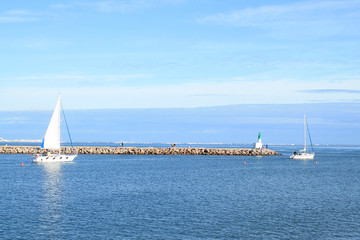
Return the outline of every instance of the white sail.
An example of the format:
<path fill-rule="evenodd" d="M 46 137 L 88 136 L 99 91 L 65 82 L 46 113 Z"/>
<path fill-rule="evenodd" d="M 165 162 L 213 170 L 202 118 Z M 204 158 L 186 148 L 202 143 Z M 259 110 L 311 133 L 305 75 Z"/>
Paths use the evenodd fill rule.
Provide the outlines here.
<path fill-rule="evenodd" d="M 57 153 L 51 153 L 54 151 L 46 151 L 41 154 L 36 154 L 33 158 L 33 162 L 38 163 L 43 163 L 66 162 L 70 162 L 74 160 L 77 155 L 75 154 L 68 155 L 64 154 L 61 154 L 60 141 L 60 117 L 61 99 L 59 95 L 54 111 L 49 124 L 42 143 L 42 148 L 52 150 L 57 150 Z M 65 114 L 64 116 L 65 122 L 66 122 Z M 70 134 L 69 132 L 70 142 L 71 140 Z"/>
<path fill-rule="evenodd" d="M 42 148 L 49 149 L 53 149 L 60 150 L 60 101 L 60 97 L 59 95 L 57 102 L 57 103 L 52 116 L 42 143 Z"/>

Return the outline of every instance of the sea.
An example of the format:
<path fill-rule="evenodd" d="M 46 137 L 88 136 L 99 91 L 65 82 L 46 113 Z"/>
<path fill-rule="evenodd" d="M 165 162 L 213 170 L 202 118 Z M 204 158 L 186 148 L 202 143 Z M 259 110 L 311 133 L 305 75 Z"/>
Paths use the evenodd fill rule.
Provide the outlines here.
<path fill-rule="evenodd" d="M 0 154 L 0 239 L 360 239 L 360 146 L 315 146 L 315 160 L 295 160 L 288 158 L 294 150 L 299 150 L 302 146 L 275 145 L 268 147 L 283 155 L 258 157 L 252 156 L 203 156 L 173 155 L 169 156 L 125 155 L 79 155 L 73 163 L 34 164 L 31 160 L 31 156 L 24 154 Z M 240 147 L 235 144 L 205 145 L 215 147 Z M 136 146 L 150 146 L 151 144 L 132 144 Z"/>

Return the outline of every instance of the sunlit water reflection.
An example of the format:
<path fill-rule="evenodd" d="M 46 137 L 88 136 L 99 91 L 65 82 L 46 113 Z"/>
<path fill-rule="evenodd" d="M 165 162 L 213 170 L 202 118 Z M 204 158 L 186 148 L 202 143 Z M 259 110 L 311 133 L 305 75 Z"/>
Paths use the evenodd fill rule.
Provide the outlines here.
<path fill-rule="evenodd" d="M 41 226 L 45 231 L 50 232 L 55 235 L 62 233 L 61 224 L 62 219 L 61 217 L 64 212 L 63 188 L 62 167 L 62 163 L 46 163 L 41 165 L 41 167 L 44 172 L 43 192 L 44 196 L 42 207 L 42 212 L 40 216 L 40 221 L 44 224 Z"/>

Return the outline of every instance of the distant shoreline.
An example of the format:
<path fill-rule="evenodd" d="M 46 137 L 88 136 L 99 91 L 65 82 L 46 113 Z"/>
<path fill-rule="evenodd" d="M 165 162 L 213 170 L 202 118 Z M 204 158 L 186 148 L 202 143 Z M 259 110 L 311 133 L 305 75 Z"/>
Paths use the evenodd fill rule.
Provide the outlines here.
<path fill-rule="evenodd" d="M 28 140 L 24 139 L 14 140 L 0 139 L 0 142 L 6 142 L 4 143 L 9 142 L 9 143 L 18 142 L 30 142 L 28 143 L 37 142 L 42 142 L 42 140 Z"/>
<path fill-rule="evenodd" d="M 78 142 L 73 142 L 74 147 L 75 146 L 82 146 L 79 144 L 115 144 L 117 145 L 122 144 L 126 145 L 127 144 L 135 145 L 137 144 L 142 145 L 140 144 L 151 145 L 167 145 L 171 146 L 171 144 L 180 145 L 220 145 L 243 146 L 251 146 L 254 144 L 252 143 L 180 143 L 172 142 L 174 143 L 166 142 L 162 143 L 154 142 L 122 142 L 118 141 L 114 142 L 108 141 L 80 141 Z M 3 139 L 0 138 L 0 143 L 41 143 L 42 141 L 43 140 L 29 139 L 17 139 L 13 140 Z M 315 144 L 312 146 L 316 147 L 337 146 L 347 146 L 360 147 L 360 144 Z M 298 143 L 300 144 L 282 143 L 267 143 L 269 144 L 264 144 L 262 145 L 275 146 L 301 146 L 304 144 Z M 62 143 L 69 144 L 70 144 L 70 142 L 62 141 Z"/>

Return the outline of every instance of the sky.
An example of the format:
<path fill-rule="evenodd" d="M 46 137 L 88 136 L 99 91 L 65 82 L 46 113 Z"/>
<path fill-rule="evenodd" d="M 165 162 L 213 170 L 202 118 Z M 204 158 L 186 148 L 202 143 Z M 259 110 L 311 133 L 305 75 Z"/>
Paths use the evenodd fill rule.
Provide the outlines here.
<path fill-rule="evenodd" d="M 360 103 L 311 103 L 307 104 L 277 104 L 273 105 L 261 104 L 246 104 L 210 107 L 186 108 L 126 109 L 65 110 L 72 141 L 77 142 L 116 142 L 159 143 L 246 143 L 251 144 L 257 141 L 258 132 L 262 132 L 262 141 L 266 144 L 304 144 L 303 112 L 307 114 L 307 120 L 312 142 L 316 144 L 360 144 L 358 134 L 360 130 Z M 0 137 L 7 139 L 36 139 L 41 140 L 45 132 L 53 111 L 9 111 L 0 113 Z M 65 142 L 69 141 L 65 124 L 62 124 L 61 140 Z"/>
<path fill-rule="evenodd" d="M 266 1 L 168 0 L 68 0 L 38 1 L 14 0 L 2 3 L 0 7 L 0 66 L 0 110 L 52 110 L 58 92 L 62 93 L 64 105 L 70 109 L 202 107 L 235 104 L 275 104 L 341 102 L 360 102 L 360 0 L 295 1 L 289 0 Z"/>
<path fill-rule="evenodd" d="M 198 110 L 207 109 L 215 125 L 203 132 L 217 131 L 225 124 L 235 127 L 230 132 L 242 127 L 246 132 L 246 125 L 233 125 L 225 119 L 218 121 L 216 116 L 223 113 L 228 106 L 262 106 L 263 115 L 256 115 L 235 109 L 241 113 L 253 116 L 246 119 L 251 123 L 264 118 L 263 126 L 273 127 L 275 113 L 280 114 L 277 121 L 291 125 L 293 129 L 300 125 L 306 109 L 318 109 L 323 115 L 313 114 L 320 127 L 322 118 L 324 126 L 333 127 L 338 123 L 344 128 L 338 137 L 319 139 L 319 142 L 360 142 L 351 135 L 352 130 L 360 132 L 358 106 L 360 98 L 360 0 L 324 0 L 312 1 L 294 0 L 254 1 L 234 0 L 221 1 L 215 0 L 64 0 L 41 1 L 14 0 L 1 3 L 0 9 L 0 138 L 42 138 L 33 135 L 30 131 L 20 136 L 8 130 L 10 125 L 20 128 L 26 118 L 32 124 L 31 114 L 25 111 L 44 111 L 50 114 L 56 102 L 57 94 L 61 93 L 65 110 L 84 111 L 88 117 L 98 110 L 113 109 L 105 121 L 117 120 L 120 112 L 115 109 L 128 109 L 134 118 L 129 122 L 141 124 L 135 109 L 147 111 L 148 116 L 154 116 L 147 121 L 162 121 L 152 113 L 162 108 L 165 115 L 176 109 L 178 113 L 191 111 L 194 121 L 185 131 L 197 141 L 218 142 L 215 133 L 207 138 L 196 138 L 193 130 L 199 127 L 195 122 L 207 119 L 197 115 Z M 172 132 L 159 132 L 150 133 L 159 136 L 151 141 L 173 141 Z M 326 119 L 330 116 L 317 106 L 326 106 L 329 111 L 337 111 L 346 115 L 335 115 L 333 119 Z M 232 141 L 253 142 L 232 137 L 225 131 L 221 141 L 226 142 Z M 273 142 L 292 142 L 296 140 L 274 137 Z M 342 125 L 344 116 L 348 117 L 352 124 Z M 128 135 L 134 141 L 146 140 L 144 136 L 132 137 Z M 106 131 L 98 125 L 93 131 Z M 255 136 L 262 127 L 254 127 Z M 328 121 L 333 121 L 333 125 L 326 125 Z M 193 141 L 184 136 L 184 141 Z M 93 128 L 88 122 L 87 129 Z M 234 113 L 230 118 L 239 116 Z M 113 122 L 109 126 L 118 126 Z"/>

